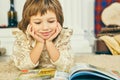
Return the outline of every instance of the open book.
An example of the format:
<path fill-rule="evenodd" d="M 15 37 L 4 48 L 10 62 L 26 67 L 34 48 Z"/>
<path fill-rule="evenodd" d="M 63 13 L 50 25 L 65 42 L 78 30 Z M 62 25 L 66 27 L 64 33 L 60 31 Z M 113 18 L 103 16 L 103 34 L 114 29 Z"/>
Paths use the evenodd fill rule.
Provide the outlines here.
<path fill-rule="evenodd" d="M 82 79 L 87 80 L 89 80 L 87 79 L 92 80 L 120 80 L 120 73 L 117 71 L 109 70 L 102 68 L 87 64 L 77 64 L 73 67 L 72 67 L 69 73 L 69 78 L 68 76 L 69 80 L 82 80 L 80 79 L 84 80 Z"/>
<path fill-rule="evenodd" d="M 120 72 L 111 70 L 106 70 L 108 69 L 100 68 L 92 65 L 86 64 L 82 64 L 84 63 L 80 64 L 80 63 L 78 64 L 77 64 L 71 68 L 69 72 L 57 71 L 56 69 L 46 68 L 34 70 L 30 70 L 26 71 L 28 70 L 23 70 L 21 74 L 20 75 L 16 80 L 120 80 Z"/>

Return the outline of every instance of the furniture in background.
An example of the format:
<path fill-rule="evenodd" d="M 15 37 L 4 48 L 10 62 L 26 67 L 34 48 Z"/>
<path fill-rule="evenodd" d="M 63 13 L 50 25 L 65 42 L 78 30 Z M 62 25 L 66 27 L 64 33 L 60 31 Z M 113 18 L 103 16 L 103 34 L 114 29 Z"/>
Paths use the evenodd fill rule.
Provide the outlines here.
<path fill-rule="evenodd" d="M 102 22 L 101 17 L 102 11 L 108 6 L 115 2 L 120 2 L 120 0 L 95 0 L 95 6 L 94 4 L 95 9 L 94 7 L 95 11 L 95 14 L 94 12 L 95 18 L 94 16 L 95 23 L 94 21 L 95 25 L 95 35 L 96 39 L 95 44 L 95 53 L 98 54 L 111 54 L 110 50 L 108 48 L 104 42 L 104 41 L 98 39 L 99 37 L 104 35 L 104 34 L 107 35 L 106 33 L 102 34 L 101 36 L 101 30 L 105 29 L 106 25 Z"/>
<path fill-rule="evenodd" d="M 101 18 L 101 14 L 104 9 L 111 4 L 115 2 L 120 2 L 120 0 L 95 0 L 94 11 L 95 9 L 94 16 L 95 14 L 94 19 L 95 23 L 94 21 L 95 25 L 94 23 L 95 27 L 95 35 L 97 38 L 97 34 L 100 33 L 101 29 L 105 27 L 106 27 L 104 23 L 102 22 Z"/>
<path fill-rule="evenodd" d="M 111 55 L 112 54 L 109 49 L 106 45 L 103 40 L 97 39 L 95 42 L 95 53 L 98 54 L 110 54 Z"/>

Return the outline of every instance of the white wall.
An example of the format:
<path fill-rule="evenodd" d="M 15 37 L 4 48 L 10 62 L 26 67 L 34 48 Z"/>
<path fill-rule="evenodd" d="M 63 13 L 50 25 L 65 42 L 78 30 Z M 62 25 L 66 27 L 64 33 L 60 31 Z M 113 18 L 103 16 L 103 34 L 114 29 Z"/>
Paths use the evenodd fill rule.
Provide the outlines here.
<path fill-rule="evenodd" d="M 65 19 L 64 26 L 65 26 L 69 27 L 73 29 L 74 33 L 71 39 L 72 40 L 71 42 L 73 49 L 74 52 L 86 53 L 90 53 L 92 52 L 92 48 L 91 45 L 93 45 L 94 39 L 93 31 L 94 27 L 94 23 L 93 18 L 94 20 L 94 13 L 93 15 L 94 11 L 93 12 L 94 8 L 94 0 L 60 0 L 60 1 L 62 5 Z M 0 6 L 1 10 L 0 15 L 0 24 L 7 24 L 5 25 L 9 24 L 7 22 L 7 13 L 9 9 L 9 0 L 0 0 Z M 22 20 L 21 19 L 22 14 L 22 10 L 25 0 L 14 0 L 15 4 L 15 8 L 18 14 L 18 21 Z"/>

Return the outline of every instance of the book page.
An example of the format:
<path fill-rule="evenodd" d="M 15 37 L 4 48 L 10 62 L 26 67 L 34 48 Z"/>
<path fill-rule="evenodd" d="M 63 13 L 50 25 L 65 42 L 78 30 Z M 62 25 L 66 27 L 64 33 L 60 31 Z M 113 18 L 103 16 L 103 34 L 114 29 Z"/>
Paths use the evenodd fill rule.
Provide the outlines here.
<path fill-rule="evenodd" d="M 76 64 L 73 68 L 71 68 L 70 72 L 70 76 L 68 77 L 70 77 L 75 73 L 83 71 L 86 71 L 90 73 L 88 74 L 92 73 L 92 75 L 94 71 L 94 75 L 97 74 L 97 76 L 101 76 L 102 77 L 101 75 L 113 78 L 114 79 L 120 79 L 120 77 L 116 75 L 110 70 L 109 70 L 102 68 L 91 65 L 83 63 L 78 63 L 80 64 Z"/>

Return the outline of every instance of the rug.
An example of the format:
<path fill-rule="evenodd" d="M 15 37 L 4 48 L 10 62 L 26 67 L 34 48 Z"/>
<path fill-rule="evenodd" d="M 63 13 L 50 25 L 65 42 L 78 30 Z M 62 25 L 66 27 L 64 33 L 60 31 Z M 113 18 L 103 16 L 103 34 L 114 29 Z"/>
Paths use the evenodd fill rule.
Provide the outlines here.
<path fill-rule="evenodd" d="M 75 63 L 86 63 L 94 65 L 100 67 L 108 69 L 116 70 L 120 71 L 120 55 L 113 56 L 111 55 L 92 55 L 94 54 L 90 55 L 85 54 L 87 55 L 80 55 L 76 54 L 74 60 L 75 58 Z M 20 71 L 16 68 L 11 60 L 6 60 L 8 61 L 0 61 L 0 80 L 16 80 L 16 79 L 20 73 Z"/>

